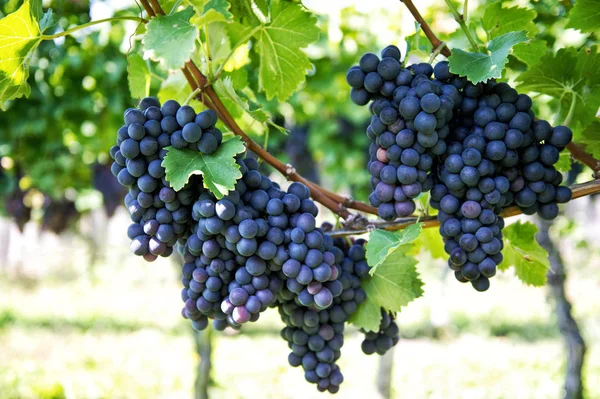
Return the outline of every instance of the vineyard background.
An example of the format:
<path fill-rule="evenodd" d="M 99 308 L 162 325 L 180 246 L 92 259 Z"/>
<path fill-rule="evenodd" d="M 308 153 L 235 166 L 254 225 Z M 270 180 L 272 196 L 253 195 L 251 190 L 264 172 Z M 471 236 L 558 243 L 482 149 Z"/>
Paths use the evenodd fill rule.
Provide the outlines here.
<path fill-rule="evenodd" d="M 21 163 L 34 166 L 16 180 L 2 175 L 3 203 L 8 214 L 16 202 L 11 195 L 17 183 L 25 193 L 24 202 L 33 208 L 30 220 L 19 229 L 13 219 L 1 218 L 0 228 L 0 396 L 9 398 L 116 397 L 191 397 L 200 356 L 189 325 L 180 316 L 180 284 L 175 260 L 162 259 L 150 264 L 130 255 L 125 229 L 129 222 L 125 209 L 117 207 L 113 217 L 108 217 L 121 193 L 108 183 L 112 177 L 102 166 L 125 108 L 133 104 L 126 82 L 128 41 L 137 23 L 95 26 L 83 34 L 42 44 L 31 66 L 32 98 L 19 100 L 6 112 L 0 113 L 0 157 L 5 170 Z M 397 317 L 403 339 L 394 350 L 390 397 L 474 398 L 559 397 L 564 381 L 566 356 L 548 288 L 526 287 L 509 272 L 496 277 L 491 291 L 482 294 L 455 282 L 444 261 L 423 250 L 418 268 L 425 282 L 426 293 Z M 303 1 L 320 18 L 321 40 L 306 50 L 315 67 L 305 86 L 285 104 L 267 101 L 267 106 L 290 130 L 289 138 L 272 132 L 268 150 L 294 164 L 302 175 L 358 199 L 366 199 L 368 188 L 365 127 L 368 112 L 350 104 L 344 74 L 361 54 L 394 42 L 401 47 L 415 29 L 411 15 L 396 1 Z M 226 333 L 213 338 L 211 397 L 324 397 L 302 379 L 299 370 L 288 367 L 285 342 L 277 338 L 281 327 L 276 311 L 268 311 L 260 324 L 245 326 L 242 333 Z M 566 289 L 589 351 L 582 375 L 587 383 L 585 397 L 600 397 L 600 335 L 600 250 L 595 239 L 600 231 L 600 209 L 593 196 L 572 201 L 551 229 L 551 238 L 560 251 L 569 277 Z M 381 393 L 377 386 L 380 363 L 378 357 L 361 358 L 359 332 L 351 327 L 340 364 L 346 376 L 340 397 L 374 397 Z M 61 26 L 99 19 L 137 8 L 133 2 L 108 1 L 72 2 L 59 0 L 43 2 L 59 15 L 70 16 Z M 422 1 L 419 8 L 438 33 L 450 35 L 458 28 L 442 2 Z M 550 21 L 546 31 L 555 48 L 585 42 L 585 35 Z M 542 0 L 535 5 L 543 24 L 569 5 Z M 19 1 L 0 1 L 3 16 L 17 8 Z M 471 15 L 482 14 L 483 2 L 470 1 Z M 8 144 L 19 143 L 15 158 L 4 157 Z M 592 173 L 571 173 L 574 181 L 587 181 Z M 425 50 L 411 53 L 424 61 L 429 57 Z M 150 85 L 155 91 L 160 85 L 160 79 L 153 78 Z M 320 220 L 332 220 L 330 213 L 323 210 Z M 256 133 L 256 141 L 263 142 L 266 136 Z M 47 156 L 58 148 L 61 157 Z M 541 114 L 552 112 L 541 105 Z"/>

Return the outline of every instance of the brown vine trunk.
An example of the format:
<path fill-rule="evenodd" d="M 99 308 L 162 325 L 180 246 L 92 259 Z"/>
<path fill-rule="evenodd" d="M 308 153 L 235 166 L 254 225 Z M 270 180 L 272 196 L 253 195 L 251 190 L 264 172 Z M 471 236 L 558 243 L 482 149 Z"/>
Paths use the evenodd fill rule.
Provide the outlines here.
<path fill-rule="evenodd" d="M 386 354 L 380 357 L 379 362 L 379 369 L 377 375 L 377 379 L 376 383 L 378 391 L 383 399 L 391 399 L 392 384 L 392 380 L 393 362 L 395 349 L 393 346 Z"/>
<path fill-rule="evenodd" d="M 211 377 L 211 366 L 212 344 L 212 328 L 209 326 L 205 331 L 193 331 L 193 334 L 196 350 L 199 356 L 199 360 L 197 366 L 196 378 L 194 386 L 194 399 L 208 399 L 209 397 L 208 389 L 212 382 Z"/>
<path fill-rule="evenodd" d="M 540 220 L 539 225 L 540 229 L 537 236 L 538 243 L 548 252 L 551 269 L 548 274 L 548 281 L 549 293 L 554 302 L 556 315 L 560 331 L 567 350 L 567 364 L 564 389 L 564 399 L 583 399 L 583 390 L 582 371 L 586 350 L 586 346 L 576 321 L 573 317 L 571 311 L 572 306 L 567 297 L 565 288 L 566 272 L 559 249 L 552 240 L 549 234 L 549 229 L 553 223 L 549 221 Z"/>

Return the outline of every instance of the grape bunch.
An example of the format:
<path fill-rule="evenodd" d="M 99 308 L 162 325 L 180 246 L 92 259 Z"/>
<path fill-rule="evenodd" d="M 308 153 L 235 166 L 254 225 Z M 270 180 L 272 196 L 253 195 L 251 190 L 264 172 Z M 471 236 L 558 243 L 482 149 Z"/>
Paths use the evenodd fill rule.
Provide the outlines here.
<path fill-rule="evenodd" d="M 129 188 L 125 200 L 133 222 L 128 231 L 133 252 L 151 262 L 159 256 L 170 256 L 175 245 L 182 256 L 182 316 L 191 321 L 192 328 L 200 330 L 207 328 L 211 320 L 215 330 L 240 329 L 243 324 L 257 321 L 261 313 L 270 307 L 277 307 L 286 326 L 281 334 L 291 349 L 288 359 L 292 366 L 302 366 L 307 380 L 316 384 L 319 391 L 338 392 L 343 377 L 337 363 L 344 340 L 345 323 L 366 298 L 360 282 L 370 274 L 365 257 L 364 240 L 356 240 L 351 244 L 344 239 L 334 239 L 326 232 L 332 229 L 331 225 L 316 226 L 317 207 L 310 197 L 310 190 L 301 183 L 293 183 L 285 190 L 258 171 L 258 162 L 249 154 L 239 154 L 236 159 L 242 175 L 231 192 L 219 199 L 203 187 L 202 176 L 193 175 L 185 187 L 177 192 L 172 189 L 161 164 L 169 146 L 179 149 L 190 149 L 205 154 L 215 152 L 223 137 L 215 126 L 217 119 L 213 111 L 205 111 L 196 115 L 191 108 L 169 100 L 161 106 L 156 99 L 146 98 L 141 101 L 139 108 L 125 111 L 125 125 L 118 132 L 117 145 L 110 150 L 114 161 L 111 170 L 121 184 Z M 367 338 L 376 335 L 377 352 L 382 353 L 398 341 L 396 337 L 388 346 L 379 335 L 391 336 L 390 314 L 385 313 L 381 332 L 367 333 Z"/>
<path fill-rule="evenodd" d="M 369 150 L 371 157 L 368 167 L 371 177 L 372 194 L 369 198 L 371 205 L 378 207 L 378 214 L 382 219 L 388 220 L 411 215 L 415 210 L 414 199 L 423 192 L 429 191 L 433 184 L 432 169 L 435 157 L 443 154 L 446 150 L 446 138 L 449 133 L 448 121 L 452 120 L 455 103 L 459 95 L 455 87 L 438 80 L 432 80 L 433 69 L 430 64 L 422 63 L 403 68 L 400 62 L 400 52 L 396 46 L 389 46 L 381 52 L 381 59 L 371 52 L 361 56 L 359 65 L 351 68 L 346 77 L 347 81 L 352 88 L 350 97 L 357 105 L 365 105 L 371 100 L 369 108 L 372 114 L 371 122 L 367 129 L 367 135 L 372 142 Z"/>
<path fill-rule="evenodd" d="M 334 297 L 332 305 L 328 308 L 320 310 L 311 308 L 306 308 L 292 292 L 286 289 L 282 290 L 279 296 L 279 310 L 282 320 L 287 326 L 282 330 L 281 335 L 288 343 L 291 352 L 288 357 L 289 364 L 295 367 L 302 366 L 305 373 L 305 379 L 309 382 L 316 384 L 319 391 L 328 391 L 335 394 L 338 390 L 343 378 L 337 362 L 341 355 L 340 351 L 343 344 L 345 324 L 356 310 L 359 305 L 365 301 L 367 295 L 361 288 L 361 281 L 359 274 L 364 276 L 368 274 L 369 267 L 365 259 L 364 240 L 356 240 L 351 246 L 346 239 L 334 239 L 330 250 L 334 255 L 338 278 L 329 284 Z M 323 230 L 327 231 L 332 227 L 324 224 Z"/>
<path fill-rule="evenodd" d="M 365 354 L 370 355 L 376 352 L 381 355 L 385 354 L 391 348 L 396 345 L 399 340 L 399 330 L 394 320 L 395 316 L 393 313 L 387 313 L 382 308 L 381 313 L 382 318 L 379 330 L 374 332 L 370 331 L 361 330 L 365 337 L 361 346 L 362 350 Z M 369 278 L 369 273 L 370 267 L 367 263 L 365 245 L 367 240 L 359 239 L 354 241 L 352 245 L 348 245 L 348 241 L 344 239 L 336 239 L 335 242 L 336 247 L 342 250 L 345 256 L 341 263 L 342 269 L 350 277 L 355 280 L 364 280 Z"/>
<path fill-rule="evenodd" d="M 504 221 L 500 215 L 508 206 L 517 205 L 525 215 L 537 213 L 543 219 L 552 219 L 558 215 L 558 205 L 571 200 L 571 189 L 562 185 L 562 175 L 554 168 L 561 152 L 572 139 L 572 131 L 564 126 L 552 127 L 548 122 L 535 119 L 530 96 L 520 94 L 506 83 L 489 82 L 473 84 L 449 71 L 448 61 L 439 62 L 433 67 L 425 62 L 402 68 L 399 49 L 390 45 L 381 52 L 381 59 L 372 53 L 363 54 L 358 65 L 349 69 L 346 79 L 351 88 L 351 100 L 361 106 L 369 104 L 372 117 L 366 134 L 372 141 L 369 151 L 371 158 L 368 165 L 373 191 L 369 198 L 372 205 L 378 207 L 378 216 L 387 220 L 410 215 L 415 211 L 414 198 L 423 192 L 431 191 L 430 206 L 438 211 L 441 232 L 449 258 L 448 263 L 458 281 L 471 282 L 475 289 L 485 292 L 502 259 Z"/>
<path fill-rule="evenodd" d="M 384 355 L 389 350 L 399 342 L 399 329 L 395 321 L 395 316 L 381 309 L 381 316 L 382 316 L 378 332 L 367 332 L 363 331 L 365 338 L 360 346 L 364 354 L 370 355 L 376 353 L 380 355 Z"/>
<path fill-rule="evenodd" d="M 462 282 L 470 281 L 476 290 L 485 292 L 489 287 L 489 279 L 495 275 L 497 266 L 502 262 L 502 230 L 505 222 L 500 215 L 506 207 L 517 204 L 525 214 L 538 213 L 541 218 L 552 219 L 558 215 L 558 203 L 565 203 L 572 197 L 569 187 L 559 186 L 563 177 L 553 166 L 558 160 L 560 151 L 571 141 L 572 132 L 564 126 L 552 128 L 548 122 L 536 119 L 531 107 L 533 102 L 527 95 L 519 94 L 506 83 L 487 82 L 474 85 L 468 82 L 462 82 L 455 76 L 454 81 L 462 91 L 463 99 L 457 120 L 451 130 L 447 153 L 442 156 L 438 165 L 438 182 L 431 191 L 431 206 L 439 210 L 440 234 L 444 237 L 446 250 L 450 256 L 448 265 L 455 273 L 455 277 Z"/>
<path fill-rule="evenodd" d="M 309 188 L 299 183 L 292 183 L 285 193 L 278 185 L 258 172 L 258 163 L 251 157 L 239 161 L 243 176 L 237 183 L 235 189 L 222 199 L 218 200 L 208 192 L 202 193 L 193 205 L 192 217 L 196 222 L 183 248 L 185 254 L 193 255 L 195 269 L 184 270 L 184 278 L 186 310 L 193 305 L 190 300 L 196 300 L 197 310 L 205 316 L 226 319 L 229 325 L 236 328 L 249 321 L 257 321 L 259 313 L 275 303 L 276 296 L 283 286 L 297 297 L 302 306 L 324 309 L 332 305 L 333 299 L 332 290 L 339 290 L 334 255 L 329 251 L 331 239 L 316 227 L 317 206 L 309 198 Z"/>
<path fill-rule="evenodd" d="M 180 106 L 175 100 L 168 100 L 161 106 L 157 99 L 150 97 L 141 100 L 138 108 L 127 109 L 124 114 L 124 124 L 118 131 L 116 145 L 111 148 L 110 154 L 114 161 L 110 169 L 120 184 L 128 188 L 128 192 L 125 197 L 125 203 L 133 223 L 129 227 L 127 234 L 131 240 L 131 251 L 149 261 L 153 261 L 159 256 L 170 256 L 178 239 L 188 235 L 190 216 L 190 207 L 202 186 L 198 182 L 200 177 L 194 177 L 185 188 L 177 192 L 171 188 L 165 176 L 165 169 L 161 164 L 167 152 L 166 147 L 188 148 L 208 154 L 214 152 L 222 141 L 222 134 L 215 126 L 218 117 L 212 109 L 196 114 L 190 106 Z"/>

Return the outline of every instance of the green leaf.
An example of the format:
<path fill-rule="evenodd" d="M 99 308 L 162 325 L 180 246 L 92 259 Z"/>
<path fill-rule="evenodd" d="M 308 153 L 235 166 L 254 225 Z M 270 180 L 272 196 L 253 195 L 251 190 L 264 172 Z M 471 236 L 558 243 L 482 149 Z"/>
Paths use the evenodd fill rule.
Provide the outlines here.
<path fill-rule="evenodd" d="M 504 229 L 505 244 L 503 252 L 504 258 L 503 262 L 499 267 L 502 271 L 513 265 L 515 273 L 520 280 L 529 285 L 538 286 L 542 286 L 546 283 L 547 277 L 547 273 L 550 267 L 548 259 L 548 254 L 538 243 L 535 238 L 535 235 L 538 230 L 536 226 L 528 222 L 517 221 Z"/>
<path fill-rule="evenodd" d="M 269 14 L 269 6 L 270 0 L 255 0 L 254 2 L 260 11 L 266 16 Z"/>
<path fill-rule="evenodd" d="M 366 329 L 364 330 L 368 331 L 378 331 L 381 320 L 381 309 L 376 301 L 370 301 L 368 297 L 363 303 L 359 305 L 357 309 L 351 316 L 349 321 L 353 324 L 358 328 Z"/>
<path fill-rule="evenodd" d="M 447 260 L 448 256 L 444 249 L 444 243 L 438 229 L 434 228 L 427 228 L 422 230 L 418 238 L 414 243 L 412 250 L 410 252 L 411 254 L 416 255 L 422 250 L 429 252 L 433 259 L 442 259 Z"/>
<path fill-rule="evenodd" d="M 416 268 L 417 261 L 414 257 L 406 255 L 401 248 L 396 248 L 378 267 L 375 273 L 367 280 L 363 282 L 362 287 L 366 294 L 366 300 L 358 308 L 351 318 L 353 324 L 368 331 L 378 331 L 381 316 L 380 307 L 387 311 L 398 312 L 409 303 L 423 294 L 423 283 L 418 274 Z"/>
<path fill-rule="evenodd" d="M 518 7 L 519 6 L 503 8 L 502 4 L 499 0 L 498 2 L 489 3 L 485 5 L 485 12 L 481 22 L 482 26 L 485 30 L 489 40 L 510 32 L 523 30 L 527 32 L 531 38 L 537 34 L 538 29 L 534 22 L 537 16 L 537 12 L 533 9 Z"/>
<path fill-rule="evenodd" d="M 131 53 L 128 58 L 128 80 L 130 93 L 133 98 L 142 98 L 148 96 L 151 82 L 151 76 L 146 61 L 143 60 L 142 56 L 136 53 Z"/>
<path fill-rule="evenodd" d="M 600 75 L 597 70 L 600 63 L 600 56 L 595 45 L 592 49 L 583 48 L 578 51 L 571 47 L 561 49 L 555 54 L 548 54 L 541 58 L 539 63 L 518 76 L 517 80 L 519 84 L 517 90 L 521 92 L 535 92 L 547 95 L 560 100 L 561 106 L 556 119 L 563 120 L 566 116 L 575 97 L 575 104 L 571 118 L 573 122 L 570 126 L 574 133 L 581 134 L 582 128 L 593 122 L 600 105 Z"/>
<path fill-rule="evenodd" d="M 179 12 L 165 16 L 158 16 L 150 21 L 147 25 L 147 30 L 143 38 L 144 50 L 147 51 L 151 59 L 159 62 L 169 69 L 176 69 L 184 65 L 194 50 L 196 40 L 198 36 L 198 28 L 189 22 L 190 18 L 194 15 L 194 10 L 190 7 Z"/>
<path fill-rule="evenodd" d="M 227 58 L 231 50 L 231 45 L 229 37 L 227 33 L 227 24 L 224 22 L 216 22 L 208 24 L 209 42 L 211 53 L 211 59 L 214 65 L 219 64 Z"/>
<path fill-rule="evenodd" d="M 214 87 L 217 93 L 224 103 L 227 109 L 231 109 L 233 106 L 239 108 L 241 112 L 246 112 L 255 120 L 261 123 L 266 122 L 269 118 L 266 112 L 262 109 L 261 105 L 255 103 L 249 100 L 248 98 L 234 89 L 232 80 L 230 77 L 226 77 L 215 82 Z"/>
<path fill-rule="evenodd" d="M 0 105 L 4 110 L 4 103 L 9 100 L 30 95 L 31 89 L 27 82 L 29 74 L 29 67 L 28 62 L 32 54 L 41 41 L 39 26 L 35 14 L 35 4 L 32 8 L 29 0 L 25 0 L 19 9 L 13 13 L 8 15 L 0 20 Z"/>
<path fill-rule="evenodd" d="M 311 63 L 307 56 L 300 49 L 317 40 L 319 35 L 319 30 L 316 24 L 317 20 L 312 14 L 304 10 L 302 5 L 279 0 L 274 2 L 271 7 L 272 21 L 268 24 L 261 27 L 254 35 L 257 41 L 257 52 L 260 58 L 259 75 L 259 86 L 265 93 L 268 100 L 277 97 L 282 101 L 290 97 L 300 84 L 304 82 L 306 73 L 311 69 Z"/>
<path fill-rule="evenodd" d="M 452 55 L 448 58 L 449 62 L 450 71 L 461 76 L 466 76 L 468 80 L 474 83 L 482 82 L 492 78 L 501 78 L 504 67 L 508 60 L 508 56 L 512 47 L 517 44 L 528 40 L 525 31 L 510 32 L 492 39 L 487 46 L 489 54 L 467 52 L 456 48 L 452 49 Z"/>
<path fill-rule="evenodd" d="M 186 100 L 192 92 L 192 90 L 181 70 L 171 72 L 168 76 L 167 79 L 163 81 L 157 95 L 158 99 L 162 103 L 170 99 L 175 100 L 181 104 L 186 101 Z M 195 109 L 201 105 L 200 101 L 192 100 L 190 105 Z"/>
<path fill-rule="evenodd" d="M 584 32 L 597 32 L 600 28 L 600 0 L 577 0 L 569 15 L 569 20 L 566 26 L 568 28 L 578 29 Z"/>
<path fill-rule="evenodd" d="M 194 7 L 196 14 L 192 21 L 196 26 L 200 27 L 200 26 L 214 22 L 229 22 L 233 19 L 233 15 L 230 11 L 231 6 L 228 0 L 187 0 L 186 2 Z"/>
<path fill-rule="evenodd" d="M 586 146 L 586 152 L 587 152 L 597 159 L 600 159 L 600 121 L 595 121 L 587 126 L 583 131 L 581 140 L 578 141 Z"/>
<path fill-rule="evenodd" d="M 181 190 L 187 183 L 191 175 L 202 175 L 204 187 L 208 189 L 218 199 L 223 198 L 229 191 L 234 189 L 236 181 L 242 177 L 239 166 L 236 162 L 234 157 L 246 150 L 243 142 L 240 137 L 235 137 L 221 144 L 216 152 L 212 154 L 203 154 L 198 151 L 194 151 L 187 149 L 179 150 L 171 147 L 167 147 L 168 152 L 161 165 L 166 169 L 166 177 L 175 191 Z"/>
<path fill-rule="evenodd" d="M 546 41 L 538 39 L 532 40 L 527 43 L 520 43 L 514 46 L 512 55 L 527 65 L 530 66 L 536 65 L 540 60 L 546 53 L 548 49 L 548 46 Z"/>
<path fill-rule="evenodd" d="M 231 5 L 231 10 L 236 20 L 245 25 L 256 26 L 260 24 L 260 21 L 254 12 L 252 8 L 252 4 L 251 0 L 234 0 Z"/>
<path fill-rule="evenodd" d="M 370 273 L 372 276 L 376 272 L 377 268 L 385 261 L 391 253 L 400 248 L 401 253 L 410 250 L 410 243 L 416 240 L 421 232 L 422 223 L 415 223 L 398 232 L 393 232 L 377 229 L 371 232 L 366 247 L 366 259 L 371 268 Z"/>
<path fill-rule="evenodd" d="M 48 9 L 46 13 L 44 13 L 39 23 L 41 33 L 42 32 L 43 32 L 47 29 L 55 25 L 58 21 L 58 16 L 54 13 L 52 9 Z"/>
<path fill-rule="evenodd" d="M 406 37 L 405 40 L 407 43 L 407 53 L 419 50 L 425 53 L 432 53 L 433 47 L 423 32 L 419 27 L 418 30 L 413 34 Z"/>
<path fill-rule="evenodd" d="M 553 166 L 560 172 L 566 173 L 567 172 L 571 169 L 571 157 L 569 151 L 565 150 L 564 150 L 560 153 L 558 162 Z"/>

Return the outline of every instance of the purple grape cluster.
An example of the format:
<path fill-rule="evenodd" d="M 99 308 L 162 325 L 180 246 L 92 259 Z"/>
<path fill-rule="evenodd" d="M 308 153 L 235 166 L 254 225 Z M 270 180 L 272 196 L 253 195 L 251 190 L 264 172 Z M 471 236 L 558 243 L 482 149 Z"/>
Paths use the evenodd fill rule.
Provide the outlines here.
<path fill-rule="evenodd" d="M 415 207 L 413 199 L 423 192 L 431 190 L 430 205 L 439 211 L 440 233 L 444 239 L 450 267 L 459 281 L 472 283 L 475 289 L 482 291 L 489 289 L 489 281 L 502 261 L 502 231 L 505 222 L 499 215 L 509 206 L 516 205 L 526 214 L 536 214 L 545 219 L 555 218 L 559 211 L 558 205 L 568 202 L 572 196 L 570 188 L 561 185 L 563 176 L 555 169 L 560 153 L 572 139 L 572 131 L 564 126 L 552 127 L 548 122 L 534 118 L 531 97 L 519 93 L 507 84 L 491 80 L 485 83 L 472 84 L 465 78 L 452 74 L 446 61 L 431 65 L 423 63 L 402 68 L 399 51 L 392 45 L 383 50 L 381 59 L 370 52 L 361 57 L 359 65 L 350 69 L 345 79 L 351 87 L 351 100 L 359 105 L 368 105 L 373 116 L 366 135 L 371 139 L 369 169 L 373 191 L 369 199 L 381 218 L 388 220 L 413 214 Z"/>
<path fill-rule="evenodd" d="M 388 46 L 381 53 L 381 59 L 371 52 L 361 56 L 359 65 L 351 68 L 346 77 L 347 81 L 352 88 L 350 97 L 357 105 L 367 105 L 370 100 L 369 108 L 372 114 L 371 122 L 367 129 L 367 136 L 372 140 L 369 150 L 371 158 L 368 167 L 371 177 L 371 184 L 373 191 L 369 198 L 370 203 L 378 209 L 378 215 L 385 220 L 390 220 L 411 215 L 415 210 L 414 199 L 423 192 L 429 191 L 433 184 L 432 170 L 435 157 L 443 154 L 446 150 L 446 138 L 449 133 L 448 122 L 452 119 L 456 101 L 459 95 L 457 90 L 454 86 L 432 78 L 433 70 L 431 64 L 423 63 L 403 67 L 400 61 L 400 52 L 396 46 Z"/>
<path fill-rule="evenodd" d="M 527 95 L 519 94 L 507 84 L 491 81 L 474 85 L 464 79 L 446 73 L 447 63 L 440 63 L 440 68 L 458 89 L 462 97 L 459 109 L 455 110 L 456 118 L 451 123 L 447 152 L 438 159 L 436 184 L 432 190 L 430 202 L 433 208 L 439 209 L 438 218 L 441 222 L 440 233 L 444 238 L 446 251 L 450 255 L 449 264 L 459 282 L 470 282 L 477 291 L 485 291 L 490 287 L 489 279 L 495 275 L 498 265 L 504 260 L 501 252 L 503 248 L 502 233 L 504 221 L 500 215 L 505 208 L 517 204 L 525 214 L 537 213 L 541 218 L 552 219 L 558 215 L 558 204 L 569 202 L 572 190 L 565 186 L 560 186 L 563 176 L 554 168 L 560 153 L 572 139 L 572 132 L 564 126 L 551 127 L 548 122 L 536 119 L 531 107 L 533 102 Z"/>
<path fill-rule="evenodd" d="M 129 191 L 125 199 L 133 223 L 128 230 L 133 252 L 151 262 L 159 256 L 170 256 L 176 244 L 182 256 L 182 316 L 190 320 L 193 328 L 199 331 L 207 328 L 210 320 L 217 331 L 228 327 L 239 329 L 244 323 L 257 321 L 261 313 L 270 307 L 277 307 L 286 326 L 282 333 L 291 350 L 288 359 L 292 366 L 303 366 L 307 381 L 316 384 L 319 391 L 338 392 L 343 377 L 336 363 L 340 356 L 345 324 L 367 296 L 361 288 L 361 280 L 368 276 L 369 267 L 365 258 L 364 240 L 357 240 L 351 244 L 343 238 L 334 240 L 326 233 L 333 227 L 327 224 L 320 228 L 316 226 L 317 207 L 310 197 L 310 189 L 299 183 L 293 183 L 285 190 L 258 171 L 258 162 L 253 158 L 242 153 L 237 159 L 242 175 L 231 192 L 219 200 L 202 186 L 202 176 L 191 176 L 189 184 L 177 192 L 171 188 L 161 164 L 169 146 L 179 149 L 189 149 L 206 154 L 214 152 L 221 143 L 221 133 L 215 126 L 217 118 L 211 110 L 195 115 L 191 108 L 167 100 L 161 107 L 156 99 L 146 98 L 141 101 L 139 108 L 125 111 L 125 125 L 120 129 L 116 145 L 110 150 L 114 161 L 112 172 Z M 377 352 L 383 354 L 381 339 L 377 338 Z M 383 322 L 382 329 L 389 333 L 389 323 Z"/>
<path fill-rule="evenodd" d="M 211 193 L 203 192 L 192 206 L 192 217 L 194 221 L 192 232 L 182 248 L 187 263 L 184 267 L 184 313 L 189 319 L 199 312 L 205 317 L 195 327 L 204 327 L 206 317 L 226 321 L 228 325 L 236 328 L 249 321 L 257 320 L 260 313 L 275 303 L 276 297 L 283 286 L 297 297 L 302 306 L 313 307 L 318 310 L 331 307 L 334 296 L 331 290 L 336 290 L 338 274 L 333 253 L 328 250 L 332 247 L 331 240 L 316 224 L 317 207 L 309 197 L 310 192 L 307 187 L 299 183 L 292 183 L 287 191 L 282 191 L 279 185 L 257 171 L 258 163 L 251 157 L 239 161 L 243 176 L 237 183 L 235 189 L 219 201 Z M 226 325 L 218 321 L 216 327 L 220 329 Z"/>
<path fill-rule="evenodd" d="M 341 348 L 344 342 L 344 334 L 345 324 L 358 307 L 366 298 L 365 292 L 361 288 L 361 282 L 357 272 L 368 274 L 369 267 L 364 257 L 364 240 L 358 240 L 352 245 L 345 239 L 335 239 L 331 251 L 334 255 L 338 278 L 330 285 L 334 298 L 332 305 L 325 309 L 320 310 L 302 305 L 294 293 L 286 289 L 282 290 L 279 295 L 279 312 L 286 327 L 282 330 L 281 335 L 288 343 L 291 352 L 288 357 L 289 364 L 295 367 L 302 366 L 305 374 L 305 378 L 308 382 L 316 384 L 319 391 L 338 392 L 343 377 L 336 362 L 341 356 Z M 328 230 L 332 226 L 324 226 L 323 230 Z"/>
<path fill-rule="evenodd" d="M 112 174 L 117 177 L 120 184 L 128 188 L 128 192 L 125 197 L 125 203 L 133 223 L 129 226 L 127 234 L 131 241 L 131 251 L 149 261 L 153 261 L 159 256 L 169 256 L 173 251 L 173 247 L 179 238 L 185 237 L 189 230 L 190 208 L 202 187 L 198 182 L 200 177 L 195 177 L 188 185 L 178 192 L 172 189 L 165 176 L 165 170 L 161 163 L 167 152 L 166 147 L 188 148 L 208 154 L 214 152 L 221 143 L 222 137 L 220 130 L 215 127 L 217 117 L 214 111 L 209 110 L 196 114 L 190 106 L 180 106 L 175 100 L 168 100 L 161 106 L 157 99 L 150 97 L 141 100 L 138 107 L 127 109 L 124 114 L 124 125 L 118 130 L 116 144 L 110 149 L 110 154 L 114 161 L 111 167 Z"/>

